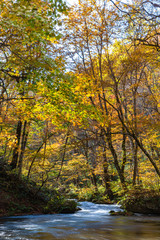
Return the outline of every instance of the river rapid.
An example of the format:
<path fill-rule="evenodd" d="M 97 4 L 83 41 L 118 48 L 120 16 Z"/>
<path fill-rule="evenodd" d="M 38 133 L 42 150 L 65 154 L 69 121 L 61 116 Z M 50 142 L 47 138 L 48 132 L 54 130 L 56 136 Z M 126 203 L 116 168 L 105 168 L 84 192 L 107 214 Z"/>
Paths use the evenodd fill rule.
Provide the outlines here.
<path fill-rule="evenodd" d="M 59 214 L 37 215 L 32 215 L 12 217 L 2 218 L 0 220 L 0 240 L 4 240 L 8 239 L 13 240 L 33 240 L 37 239 L 44 240 L 112 240 L 160 240 L 160 217 L 152 216 L 146 216 L 138 215 L 129 217 L 123 216 L 110 216 L 108 211 L 112 210 L 119 211 L 120 207 L 116 205 L 96 204 L 88 202 L 82 202 L 80 206 L 82 210 L 76 213 L 72 214 Z"/>

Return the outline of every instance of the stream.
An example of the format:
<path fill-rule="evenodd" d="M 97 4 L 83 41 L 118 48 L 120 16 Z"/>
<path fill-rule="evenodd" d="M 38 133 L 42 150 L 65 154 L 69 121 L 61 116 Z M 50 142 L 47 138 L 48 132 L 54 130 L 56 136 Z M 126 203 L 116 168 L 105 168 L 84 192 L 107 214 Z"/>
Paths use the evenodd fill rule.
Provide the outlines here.
<path fill-rule="evenodd" d="M 127 216 L 110 216 L 108 211 L 113 210 L 117 211 L 121 208 L 117 205 L 96 204 L 88 202 L 81 202 L 81 210 L 76 213 L 72 214 L 65 214 L 31 215 L 21 216 L 0 218 L 0 240 L 4 240 L 8 239 L 13 240 L 29 240 L 33 239 L 48 240 L 115 240 L 160 240 L 160 217 L 152 216 L 143 216 L 138 214 L 135 216 L 125 217 Z"/>

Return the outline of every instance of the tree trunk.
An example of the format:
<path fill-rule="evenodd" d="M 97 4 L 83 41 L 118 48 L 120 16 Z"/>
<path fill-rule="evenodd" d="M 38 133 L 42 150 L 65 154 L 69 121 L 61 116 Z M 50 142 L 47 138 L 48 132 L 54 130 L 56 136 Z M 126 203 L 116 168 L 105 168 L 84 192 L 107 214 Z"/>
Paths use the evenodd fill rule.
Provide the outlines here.
<path fill-rule="evenodd" d="M 27 121 L 25 121 L 23 126 L 23 130 L 21 142 L 21 148 L 18 164 L 18 175 L 20 178 L 22 171 L 22 166 L 24 153 L 27 142 L 28 135 L 27 126 Z"/>
<path fill-rule="evenodd" d="M 122 143 L 122 165 L 121 170 L 123 175 L 124 175 L 124 171 L 126 162 L 127 161 L 126 146 L 126 133 L 124 127 L 122 127 L 123 138 Z"/>
<path fill-rule="evenodd" d="M 36 152 L 34 157 L 33 158 L 29 167 L 28 173 L 27 176 L 28 181 L 29 179 L 32 167 L 35 161 L 38 154 L 47 140 L 53 136 L 55 134 L 51 134 L 45 139 L 44 139 L 43 143 L 40 145 Z"/>
<path fill-rule="evenodd" d="M 126 187 L 124 175 L 121 168 L 120 168 L 117 155 L 112 142 L 111 133 L 110 127 L 108 127 L 107 130 L 107 132 L 105 131 L 106 136 L 107 140 L 108 146 L 110 150 L 114 160 L 114 164 L 118 174 L 123 188 L 126 189 Z"/>
<path fill-rule="evenodd" d="M 134 146 L 133 144 L 133 158 L 134 162 L 133 177 L 133 185 L 136 185 L 137 176 L 138 172 L 138 160 L 137 156 L 138 150 L 138 146 L 136 142 Z"/>
<path fill-rule="evenodd" d="M 104 178 L 105 188 L 105 192 L 108 196 L 110 200 L 113 200 L 114 199 L 114 195 L 110 185 L 110 176 L 108 172 L 108 163 L 106 155 L 106 144 L 104 141 L 103 146 L 104 144 L 103 149 L 103 166 Z"/>
<path fill-rule="evenodd" d="M 10 163 L 11 169 L 15 169 L 17 167 L 19 152 L 20 142 L 21 136 L 22 126 L 22 122 L 23 121 L 19 120 L 17 125 L 16 136 L 17 142 L 15 147 L 13 151 L 13 155 L 11 165 Z"/>

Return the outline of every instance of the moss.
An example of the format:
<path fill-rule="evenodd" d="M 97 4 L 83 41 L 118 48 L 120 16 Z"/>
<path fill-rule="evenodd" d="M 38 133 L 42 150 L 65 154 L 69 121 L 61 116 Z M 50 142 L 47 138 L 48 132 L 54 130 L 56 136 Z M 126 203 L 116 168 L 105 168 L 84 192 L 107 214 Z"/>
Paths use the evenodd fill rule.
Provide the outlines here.
<path fill-rule="evenodd" d="M 57 196 L 57 197 L 54 196 L 50 201 L 49 200 L 47 204 L 44 208 L 44 213 L 73 213 L 80 209 L 78 209 L 78 205 L 76 201 L 72 200 L 67 200 L 62 197 Z"/>
<path fill-rule="evenodd" d="M 81 209 L 78 208 L 78 205 L 76 201 L 72 200 L 65 200 L 65 201 L 61 207 L 60 212 L 61 213 L 73 213 Z"/>
<path fill-rule="evenodd" d="M 149 214 L 156 214 L 160 215 L 160 193 L 157 191 L 139 188 L 137 188 L 128 192 L 125 197 L 121 203 L 123 208 L 127 211 L 131 211 L 136 213 Z"/>

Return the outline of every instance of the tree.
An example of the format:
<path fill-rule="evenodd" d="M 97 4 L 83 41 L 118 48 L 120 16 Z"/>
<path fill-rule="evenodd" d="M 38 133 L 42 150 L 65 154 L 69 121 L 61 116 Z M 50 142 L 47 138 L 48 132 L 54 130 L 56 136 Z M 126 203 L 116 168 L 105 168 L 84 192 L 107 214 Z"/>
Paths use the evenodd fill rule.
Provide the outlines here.
<path fill-rule="evenodd" d="M 54 50 L 54 45 L 58 40 L 60 36 L 56 29 L 56 25 L 61 12 L 65 12 L 65 5 L 60 1 L 26 1 L 20 0 L 16 1 L 8 0 L 3 0 L 0 5 L 0 17 L 1 21 L 0 38 L 0 47 L 1 55 L 0 70 L 1 92 L 0 107 L 3 124 L 4 125 L 6 120 L 14 123 L 13 128 L 16 128 L 16 133 L 15 138 L 9 137 L 9 131 L 7 138 L 13 138 L 12 146 L 14 146 L 13 155 L 11 163 L 12 169 L 17 168 L 19 169 L 19 175 L 21 175 L 24 152 L 27 142 L 29 127 L 33 118 L 33 110 L 36 106 L 36 102 L 38 85 L 42 82 L 50 81 L 60 74 L 61 68 L 60 66 L 61 62 Z M 6 130 L 4 126 L 1 129 L 2 136 Z M 15 121 L 17 121 L 17 126 L 15 126 Z"/>
<path fill-rule="evenodd" d="M 99 117 L 101 116 L 101 122 L 98 121 L 100 132 L 105 136 L 104 138 L 112 154 L 114 160 L 114 164 L 116 168 L 122 183 L 125 186 L 124 174 L 119 164 L 118 157 L 112 140 L 111 127 L 112 129 L 111 118 L 112 118 L 109 111 L 109 107 L 106 101 L 106 93 L 104 85 L 105 73 L 105 68 L 103 59 L 103 55 L 107 52 L 114 34 L 114 27 L 118 18 L 117 12 L 113 9 L 109 9 L 105 1 L 100 2 L 99 5 L 96 1 L 86 2 L 84 1 L 79 3 L 79 6 L 75 6 L 69 13 L 69 17 L 66 21 L 68 27 L 66 32 L 67 46 L 70 41 L 71 49 L 69 54 L 72 58 L 73 62 L 75 65 L 77 73 L 77 78 L 79 83 L 77 89 L 81 93 L 86 95 L 84 98 L 93 107 L 95 112 L 99 111 Z M 95 119 L 96 121 L 96 117 L 94 114 Z"/>
<path fill-rule="evenodd" d="M 154 84 L 153 74 L 157 74 L 158 59 L 155 49 L 148 49 L 144 47 L 140 50 L 140 47 L 134 46 L 133 42 L 123 44 L 115 40 L 117 36 L 115 34 L 118 29 L 118 24 L 121 19 L 121 15 L 118 16 L 117 8 L 108 8 L 104 1 L 100 3 L 94 1 L 88 2 L 83 1 L 73 7 L 66 21 L 66 35 L 65 39 L 67 44 L 67 50 L 68 56 L 72 59 L 73 67 L 72 71 L 74 71 L 76 76 L 75 83 L 75 92 L 81 96 L 84 102 L 94 108 L 94 113 L 90 112 L 88 116 L 99 129 L 101 136 L 107 144 L 107 149 L 111 153 L 114 165 L 124 188 L 126 187 L 126 176 L 125 167 L 127 167 L 129 160 L 129 149 L 133 160 L 133 184 L 136 184 L 138 171 L 138 152 L 141 150 L 151 163 L 159 177 L 159 168 L 157 163 L 153 158 L 145 139 L 151 128 L 151 115 L 156 114 L 154 115 L 155 127 L 158 115 L 157 107 L 158 101 L 154 101 L 153 105 L 149 98 L 149 90 Z M 104 166 L 109 162 L 106 156 L 106 163 Z M 69 52 L 68 48 L 69 43 L 71 47 Z M 150 87 L 146 87 L 150 81 Z M 142 123 L 144 123 L 144 127 L 142 129 Z M 156 129 L 154 134 L 158 134 Z M 145 103 L 147 100 L 148 106 Z M 143 114 L 141 111 L 143 108 Z"/>
<path fill-rule="evenodd" d="M 122 17 L 124 17 L 126 21 L 126 25 L 128 26 L 126 30 L 129 32 L 128 37 L 132 40 L 130 41 L 134 41 L 134 44 L 141 44 L 145 45 L 149 47 L 156 48 L 158 52 L 160 49 L 159 37 L 160 35 L 159 22 L 160 24 L 160 5 L 158 0 L 151 1 L 149 0 L 139 0 L 133 1 L 129 3 L 125 3 L 122 1 L 118 1 L 110 0 L 110 1 L 121 13 Z"/>

